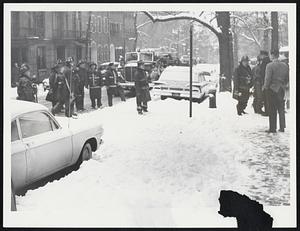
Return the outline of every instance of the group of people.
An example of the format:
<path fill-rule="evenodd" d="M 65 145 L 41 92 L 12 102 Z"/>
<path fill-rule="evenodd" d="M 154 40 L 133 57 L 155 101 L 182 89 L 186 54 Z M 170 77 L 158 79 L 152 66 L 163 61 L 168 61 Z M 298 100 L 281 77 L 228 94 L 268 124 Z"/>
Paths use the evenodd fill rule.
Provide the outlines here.
<path fill-rule="evenodd" d="M 64 63 L 62 60 L 57 60 L 56 64 L 52 67 L 49 78 L 49 91 L 45 99 L 52 102 L 52 107 L 51 111 L 54 115 L 61 112 L 64 107 L 66 117 L 77 117 L 75 110 L 76 105 L 76 111 L 81 111 L 85 110 L 84 105 L 84 88 L 88 88 L 92 108 L 102 108 L 102 88 L 106 87 L 108 102 L 108 107 L 113 105 L 113 95 L 119 95 L 122 101 L 126 101 L 124 91 L 120 84 L 120 83 L 125 81 L 121 73 L 117 72 L 116 67 L 114 63 L 110 63 L 106 68 L 101 66 L 97 67 L 97 64 L 93 62 L 89 63 L 81 60 L 75 65 L 73 58 L 69 56 Z M 149 76 L 145 71 L 143 62 L 139 61 L 134 76 L 136 95 L 137 110 L 139 114 L 143 114 L 143 112 L 147 112 L 147 102 L 151 100 L 149 89 Z M 36 102 L 37 98 L 37 89 L 30 74 L 30 69 L 27 64 L 23 64 L 19 69 L 18 95 L 17 99 L 22 100 Z"/>
<path fill-rule="evenodd" d="M 243 56 L 238 67 L 234 70 L 234 84 L 233 97 L 239 101 L 236 106 L 238 115 L 246 114 L 245 110 L 250 96 L 250 89 L 254 89 L 253 94 L 253 104 L 254 112 L 265 116 L 269 116 L 269 130 L 266 132 L 274 133 L 276 132 L 277 124 L 277 111 L 279 115 L 280 132 L 284 132 L 285 126 L 285 92 L 287 88 L 289 80 L 289 70 L 288 63 L 279 60 L 279 50 L 274 50 L 270 52 L 270 58 L 267 51 L 261 51 L 257 59 L 257 65 L 251 70 L 248 56 Z"/>
<path fill-rule="evenodd" d="M 118 93 L 122 101 L 126 101 L 123 89 L 119 84 L 121 82 L 122 76 L 118 75 L 114 62 L 109 64 L 106 70 L 101 66 L 98 68 L 96 63 L 92 62 L 90 63 L 80 60 L 76 66 L 73 59 L 70 57 L 64 63 L 59 59 L 52 69 L 49 79 L 49 94 L 48 100 L 52 102 L 52 112 L 54 115 L 61 111 L 62 108 L 65 107 L 65 115 L 68 117 L 77 116 L 74 110 L 74 106 L 76 106 L 77 111 L 84 111 L 84 88 L 88 88 L 92 107 L 93 109 L 102 107 L 102 88 L 106 86 L 108 101 L 110 108 L 113 104 L 113 95 Z"/>

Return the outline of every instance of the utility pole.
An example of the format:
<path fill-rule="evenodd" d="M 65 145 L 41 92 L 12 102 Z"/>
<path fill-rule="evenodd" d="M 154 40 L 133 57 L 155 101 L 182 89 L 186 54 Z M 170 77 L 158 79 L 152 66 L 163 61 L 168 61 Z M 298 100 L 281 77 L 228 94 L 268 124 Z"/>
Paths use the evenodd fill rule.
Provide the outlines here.
<path fill-rule="evenodd" d="M 125 58 L 126 49 L 125 51 L 126 43 L 126 39 L 125 28 L 126 30 L 125 23 L 125 16 L 126 12 L 123 12 L 123 57 Z"/>
<path fill-rule="evenodd" d="M 89 61 L 89 49 L 91 37 L 91 19 L 92 13 L 90 10 L 89 14 L 87 26 L 86 37 L 86 61 Z"/>
<path fill-rule="evenodd" d="M 191 21 L 190 26 L 190 96 L 189 98 L 190 102 L 189 113 L 189 117 L 192 117 L 192 90 L 193 74 L 192 70 L 193 68 L 193 21 Z"/>

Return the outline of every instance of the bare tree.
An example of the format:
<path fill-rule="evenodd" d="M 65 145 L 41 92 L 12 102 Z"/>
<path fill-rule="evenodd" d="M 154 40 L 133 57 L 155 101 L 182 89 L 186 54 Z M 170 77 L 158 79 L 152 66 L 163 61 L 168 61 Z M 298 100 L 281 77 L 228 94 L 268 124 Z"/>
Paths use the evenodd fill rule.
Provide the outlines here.
<path fill-rule="evenodd" d="M 271 25 L 273 29 L 272 31 L 271 48 L 273 50 L 278 50 L 279 48 L 278 46 L 279 42 L 278 29 L 278 12 L 271 12 Z"/>
<path fill-rule="evenodd" d="M 160 22 L 166 22 L 176 20 L 191 20 L 199 23 L 210 30 L 217 36 L 219 43 L 219 52 L 220 70 L 220 74 L 225 76 L 226 78 L 222 91 L 226 90 L 231 91 L 231 82 L 233 70 L 233 62 L 232 39 L 232 35 L 230 27 L 230 12 L 215 12 L 210 18 L 206 17 L 203 17 L 204 13 L 202 12 L 199 14 L 195 14 L 187 12 L 182 12 L 175 14 L 171 14 L 157 15 L 153 12 L 143 11 L 150 19 L 153 23 Z M 216 19 L 217 21 L 217 27 L 211 23 Z"/>

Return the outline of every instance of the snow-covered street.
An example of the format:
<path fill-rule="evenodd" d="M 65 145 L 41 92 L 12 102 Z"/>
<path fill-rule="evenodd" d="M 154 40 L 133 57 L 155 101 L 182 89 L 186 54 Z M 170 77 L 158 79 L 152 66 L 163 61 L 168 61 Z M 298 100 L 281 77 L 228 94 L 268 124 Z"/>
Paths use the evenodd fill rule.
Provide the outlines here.
<path fill-rule="evenodd" d="M 235 107 L 236 101 L 232 99 L 230 93 L 218 93 L 217 98 L 217 109 L 208 109 L 208 99 L 201 104 L 193 103 L 193 118 L 188 117 L 189 102 L 170 99 L 162 101 L 157 99 L 150 102 L 149 107 L 150 112 L 142 116 L 137 114 L 135 106 L 135 98 L 110 108 L 106 108 L 82 115 L 71 123 L 80 123 L 83 127 L 85 123 L 102 123 L 104 130 L 103 143 L 99 150 L 93 154 L 93 159 L 83 163 L 79 170 L 37 189 L 28 191 L 25 196 L 17 196 L 17 207 L 19 211 L 91 210 L 95 211 L 105 208 L 188 208 L 197 209 L 203 207 L 219 207 L 218 197 L 221 189 L 235 190 L 250 197 L 267 206 L 280 205 L 290 205 L 290 171 L 289 134 L 290 122 L 289 113 L 286 114 L 287 128 L 285 133 L 268 134 L 264 131 L 268 129 L 268 118 L 253 113 L 252 107 L 248 106 L 247 110 L 249 114 L 237 117 Z M 249 105 L 253 102 L 250 98 Z"/>

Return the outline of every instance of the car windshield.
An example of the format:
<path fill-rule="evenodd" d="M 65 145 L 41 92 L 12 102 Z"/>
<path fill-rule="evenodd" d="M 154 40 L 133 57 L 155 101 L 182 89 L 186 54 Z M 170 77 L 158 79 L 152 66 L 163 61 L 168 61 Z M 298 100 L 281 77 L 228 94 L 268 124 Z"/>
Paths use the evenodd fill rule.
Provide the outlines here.
<path fill-rule="evenodd" d="M 127 53 L 125 57 L 126 59 L 126 61 L 131 61 L 138 60 L 138 56 L 137 52 L 133 52 L 131 53 Z"/>
<path fill-rule="evenodd" d="M 153 54 L 151 53 L 140 53 L 140 59 L 144 61 L 154 61 L 152 60 L 153 58 Z"/>
<path fill-rule="evenodd" d="M 179 81 L 188 82 L 190 77 L 189 70 L 189 68 L 185 68 L 187 69 L 167 69 L 164 71 L 162 73 L 159 80 L 162 81 Z M 201 80 L 200 76 L 198 72 L 193 72 L 193 82 L 200 82 Z"/>

